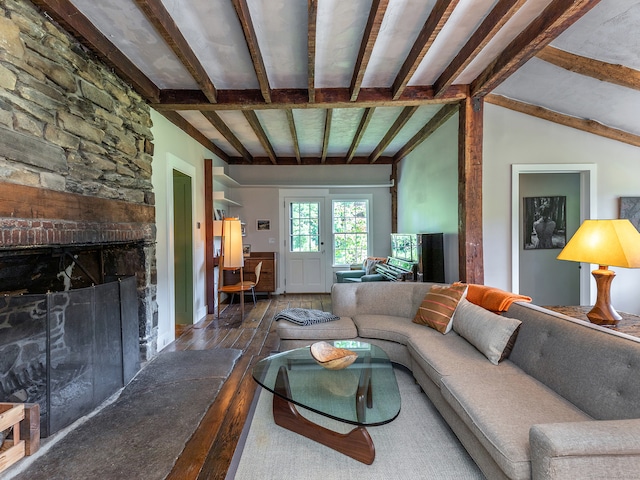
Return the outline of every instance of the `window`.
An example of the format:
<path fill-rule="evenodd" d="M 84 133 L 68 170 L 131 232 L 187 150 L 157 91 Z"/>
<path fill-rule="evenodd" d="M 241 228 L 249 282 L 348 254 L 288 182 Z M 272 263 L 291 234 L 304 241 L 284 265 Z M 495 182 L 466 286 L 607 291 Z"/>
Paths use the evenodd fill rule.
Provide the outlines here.
<path fill-rule="evenodd" d="M 319 214 L 320 210 L 318 202 L 291 202 L 290 207 L 290 252 L 319 252 L 320 248 L 319 231 Z"/>
<path fill-rule="evenodd" d="M 368 200 L 333 200 L 332 212 L 334 265 L 346 265 L 360 263 L 364 261 L 368 254 Z"/>

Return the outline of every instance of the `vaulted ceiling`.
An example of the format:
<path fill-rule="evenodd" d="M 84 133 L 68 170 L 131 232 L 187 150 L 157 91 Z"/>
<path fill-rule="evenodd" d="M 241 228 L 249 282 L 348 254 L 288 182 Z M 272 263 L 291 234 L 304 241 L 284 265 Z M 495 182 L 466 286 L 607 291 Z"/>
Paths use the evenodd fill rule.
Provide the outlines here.
<path fill-rule="evenodd" d="M 397 163 L 457 111 L 458 102 L 468 96 L 485 97 L 489 102 L 640 146 L 640 2 L 633 0 L 103 0 L 33 0 L 42 9 L 106 61 L 158 111 L 230 164 L 296 164 Z"/>

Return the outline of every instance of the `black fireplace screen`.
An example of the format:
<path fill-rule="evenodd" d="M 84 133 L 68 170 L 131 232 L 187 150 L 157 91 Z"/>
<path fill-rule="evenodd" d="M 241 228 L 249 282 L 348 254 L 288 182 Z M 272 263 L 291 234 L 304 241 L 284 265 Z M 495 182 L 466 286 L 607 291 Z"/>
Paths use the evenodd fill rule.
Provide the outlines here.
<path fill-rule="evenodd" d="M 139 368 L 138 305 L 135 276 L 121 280 L 81 289 L 52 293 L 0 297 L 0 401 L 23 401 L 40 404 L 42 436 L 48 436 L 65 427 L 94 409 L 112 394 L 131 380 Z"/>

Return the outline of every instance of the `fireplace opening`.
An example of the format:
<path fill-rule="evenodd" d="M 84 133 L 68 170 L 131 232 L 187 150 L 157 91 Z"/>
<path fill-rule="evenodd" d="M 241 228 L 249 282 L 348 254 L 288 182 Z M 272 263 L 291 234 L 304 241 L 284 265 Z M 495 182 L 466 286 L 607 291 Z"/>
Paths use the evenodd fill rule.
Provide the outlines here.
<path fill-rule="evenodd" d="M 0 401 L 36 403 L 40 404 L 42 436 L 49 436 L 90 412 L 118 389 L 127 384 L 140 367 L 141 304 L 140 297 L 144 297 L 145 246 L 143 241 L 118 244 L 14 249 L 0 252 L 0 393 Z"/>

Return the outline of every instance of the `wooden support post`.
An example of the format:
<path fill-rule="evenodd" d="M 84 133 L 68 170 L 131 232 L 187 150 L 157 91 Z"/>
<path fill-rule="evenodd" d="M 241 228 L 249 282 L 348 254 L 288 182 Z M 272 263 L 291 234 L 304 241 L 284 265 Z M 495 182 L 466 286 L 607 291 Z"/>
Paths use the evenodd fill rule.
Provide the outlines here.
<path fill-rule="evenodd" d="M 459 154 L 458 161 L 459 235 L 459 272 L 461 282 L 484 284 L 482 218 L 482 159 L 483 137 L 483 113 L 484 99 L 480 97 L 468 97 L 461 105 L 459 113 Z"/>

